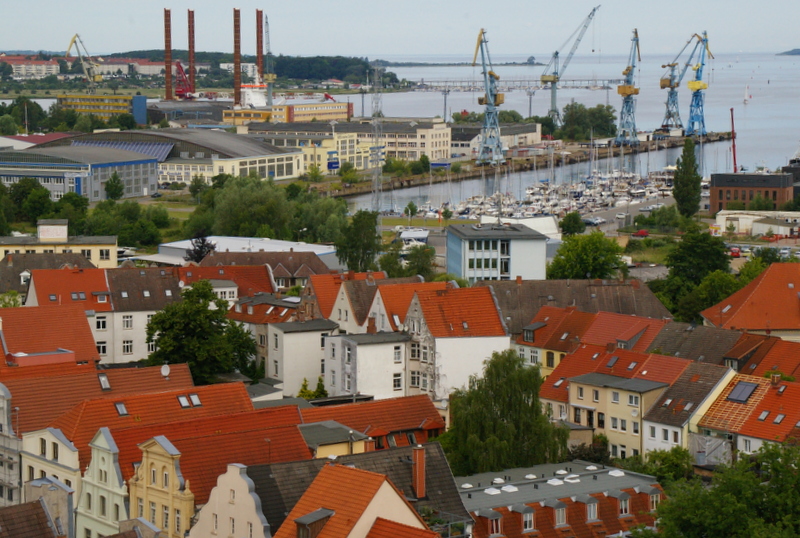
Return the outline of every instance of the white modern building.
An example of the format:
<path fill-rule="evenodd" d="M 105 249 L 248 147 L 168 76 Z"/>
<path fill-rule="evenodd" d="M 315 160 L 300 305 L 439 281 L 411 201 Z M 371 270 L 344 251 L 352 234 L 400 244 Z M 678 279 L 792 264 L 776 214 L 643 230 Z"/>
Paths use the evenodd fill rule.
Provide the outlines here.
<path fill-rule="evenodd" d="M 273 323 L 268 326 L 267 340 L 268 352 L 268 362 L 265 366 L 265 376 L 270 379 L 282 381 L 285 395 L 296 395 L 301 388 L 303 381 L 307 380 L 310 387 L 315 386 L 318 378 L 325 375 L 324 368 L 324 353 L 326 337 L 338 334 L 338 323 L 323 319 L 318 319 L 301 322 Z"/>

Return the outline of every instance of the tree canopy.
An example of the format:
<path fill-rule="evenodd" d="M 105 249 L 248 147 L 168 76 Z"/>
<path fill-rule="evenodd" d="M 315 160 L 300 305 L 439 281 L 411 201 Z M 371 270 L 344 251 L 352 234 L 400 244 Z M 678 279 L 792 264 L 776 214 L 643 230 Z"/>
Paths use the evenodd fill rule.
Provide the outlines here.
<path fill-rule="evenodd" d="M 538 366 L 529 366 L 513 349 L 495 353 L 485 364 L 483 376 L 471 375 L 468 388 L 457 390 L 451 397 L 452 427 L 440 438 L 454 474 L 460 476 L 563 460 L 567 452 L 568 431 L 553 424 L 543 412 L 539 399 L 539 392 L 542 382 Z"/>
<path fill-rule="evenodd" d="M 588 140 L 592 137 L 611 137 L 616 135 L 617 128 L 614 108 L 612 106 L 599 104 L 591 109 L 580 103 L 570 103 L 563 108 L 563 125 L 555 134 L 556 138 L 562 138 L 572 140 Z"/>
<path fill-rule="evenodd" d="M 698 212 L 701 199 L 701 177 L 697 170 L 697 166 L 694 142 L 688 137 L 684 144 L 681 157 L 677 159 L 676 170 L 674 175 L 673 194 L 679 213 L 685 217 L 691 217 Z"/>
<path fill-rule="evenodd" d="M 620 257 L 623 250 L 616 241 L 605 237 L 599 230 L 587 235 L 574 235 L 565 238 L 552 261 L 547 268 L 547 279 L 602 279 L 614 276 L 623 264 Z"/>
<path fill-rule="evenodd" d="M 581 234 L 586 230 L 586 226 L 579 212 L 573 211 L 574 212 L 567 213 L 559 223 L 559 225 L 563 234 L 568 236 L 572 235 Z"/>
<path fill-rule="evenodd" d="M 253 370 L 256 350 L 254 341 L 248 332 L 235 322 L 227 318 L 228 303 L 215 295 L 210 282 L 200 281 L 183 289 L 181 293 L 181 301 L 171 303 L 154 315 L 147 327 L 147 342 L 155 342 L 156 350 L 147 358 L 150 365 L 188 363 L 195 382 L 201 385 L 210 382 L 216 374 L 229 372 L 236 368 L 244 373 Z"/>
<path fill-rule="evenodd" d="M 375 259 L 381 248 L 381 238 L 377 231 L 377 223 L 378 213 L 369 211 L 359 210 L 343 228 L 339 238 L 335 243 L 337 259 L 353 271 L 362 272 L 375 267 Z"/>
<path fill-rule="evenodd" d="M 669 276 L 678 277 L 697 285 L 709 274 L 715 271 L 729 272 L 729 260 L 726 247 L 723 238 L 715 237 L 708 233 L 698 232 L 685 234 L 683 238 L 667 256 L 666 264 L 670 269 Z"/>
<path fill-rule="evenodd" d="M 120 200 L 124 194 L 125 187 L 117 172 L 115 170 L 105 184 L 105 188 L 106 198 L 110 200 Z"/>

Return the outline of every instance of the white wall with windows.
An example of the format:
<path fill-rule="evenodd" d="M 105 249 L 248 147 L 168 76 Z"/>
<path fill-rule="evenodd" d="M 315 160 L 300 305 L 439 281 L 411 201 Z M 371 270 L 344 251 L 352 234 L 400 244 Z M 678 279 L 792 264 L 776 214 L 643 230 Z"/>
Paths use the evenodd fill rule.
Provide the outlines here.
<path fill-rule="evenodd" d="M 268 360 L 265 366 L 265 376 L 272 379 L 283 380 L 284 395 L 297 395 L 305 378 L 312 389 L 316 384 L 318 377 L 322 376 L 325 353 L 325 342 L 328 336 L 337 335 L 336 324 L 323 320 L 314 320 L 308 323 L 308 330 L 300 330 L 306 324 L 298 322 L 270 324 L 267 329 Z"/>
<path fill-rule="evenodd" d="M 26 433 L 22 435 L 21 469 L 23 482 L 39 478 L 48 477 L 56 478 L 75 491 L 76 498 L 80 498 L 81 486 L 81 476 L 78 449 L 63 434 L 59 429 L 47 428 L 42 430 Z M 26 502 L 36 499 L 22 499 Z"/>

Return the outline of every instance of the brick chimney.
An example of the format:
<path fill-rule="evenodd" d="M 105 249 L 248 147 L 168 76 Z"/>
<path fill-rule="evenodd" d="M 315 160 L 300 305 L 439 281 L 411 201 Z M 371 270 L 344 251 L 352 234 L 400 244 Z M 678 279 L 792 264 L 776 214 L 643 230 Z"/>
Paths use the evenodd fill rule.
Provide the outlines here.
<path fill-rule="evenodd" d="M 367 334 L 373 334 L 377 333 L 376 323 L 375 321 L 375 317 L 371 316 L 369 316 L 367 322 L 367 328 L 366 330 Z"/>
<path fill-rule="evenodd" d="M 522 277 L 519 275 L 517 275 L 516 278 L 516 283 L 517 285 L 521 285 L 522 283 Z"/>
<path fill-rule="evenodd" d="M 371 437 L 364 441 L 364 451 L 367 452 L 371 452 L 375 451 L 375 440 Z"/>
<path fill-rule="evenodd" d="M 773 387 L 777 387 L 780 383 L 782 379 L 782 377 L 780 373 L 774 373 L 770 375 L 770 380 Z M 0 329 L 2 328 L 1 321 L 1 317 L 0 320 Z"/>
<path fill-rule="evenodd" d="M 412 450 L 412 487 L 416 498 L 421 499 L 426 497 L 426 461 L 425 448 L 421 445 L 417 445 Z"/>
<path fill-rule="evenodd" d="M 617 346 L 616 342 L 609 342 L 608 344 L 607 342 L 606 350 L 609 354 L 610 353 L 616 350 Z"/>

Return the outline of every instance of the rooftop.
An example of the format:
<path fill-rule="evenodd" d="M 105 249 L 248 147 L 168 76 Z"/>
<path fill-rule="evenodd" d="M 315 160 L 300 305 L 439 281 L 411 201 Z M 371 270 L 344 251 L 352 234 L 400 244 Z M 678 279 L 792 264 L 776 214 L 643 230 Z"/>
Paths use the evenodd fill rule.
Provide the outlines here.
<path fill-rule="evenodd" d="M 306 443 L 310 448 L 315 449 L 321 446 L 326 445 L 360 441 L 367 439 L 369 436 L 354 431 L 350 428 L 332 420 L 327 420 L 313 423 L 303 424 L 298 426 L 303 437 Z"/>
<path fill-rule="evenodd" d="M 442 290 L 427 290 L 415 292 L 428 331 L 436 338 L 507 336 L 507 331 L 490 288 L 454 288 Z M 415 307 L 410 305 L 408 316 Z"/>
<path fill-rule="evenodd" d="M 716 388 L 730 371 L 726 366 L 696 362 L 692 362 L 683 372 L 679 378 L 667 389 L 645 415 L 645 420 L 680 427 L 684 425 Z"/>
<path fill-rule="evenodd" d="M 365 334 L 354 334 L 340 335 L 340 338 L 353 342 L 360 346 L 367 345 L 373 345 L 389 343 L 397 343 L 409 341 L 412 338 L 407 333 L 401 332 L 377 332 L 379 333 Z"/>
<path fill-rule="evenodd" d="M 271 326 L 281 331 L 285 334 L 304 332 L 325 331 L 329 331 L 337 329 L 339 325 L 335 322 L 324 319 L 316 319 L 312 320 L 270 324 Z"/>
<path fill-rule="evenodd" d="M 462 239 L 496 239 L 519 240 L 539 240 L 546 241 L 548 237 L 526 226 L 513 224 L 491 225 L 469 224 L 454 224 L 447 227 L 447 231 Z"/>
<path fill-rule="evenodd" d="M 318 274 L 310 276 L 309 281 L 310 286 L 307 286 L 307 292 L 312 294 L 323 317 L 327 318 L 331 317 L 331 313 L 338 294 L 339 289 L 343 282 L 351 280 L 363 280 L 371 278 L 377 280 L 386 278 L 385 272 L 364 272 L 360 273 L 352 272 L 344 272 L 346 273 L 322 274 Z"/>
<path fill-rule="evenodd" d="M 667 387 L 668 383 L 638 379 L 631 379 L 605 374 L 593 372 L 570 378 L 570 382 L 584 384 L 594 386 L 620 389 L 632 392 L 644 393 L 661 388 Z"/>

